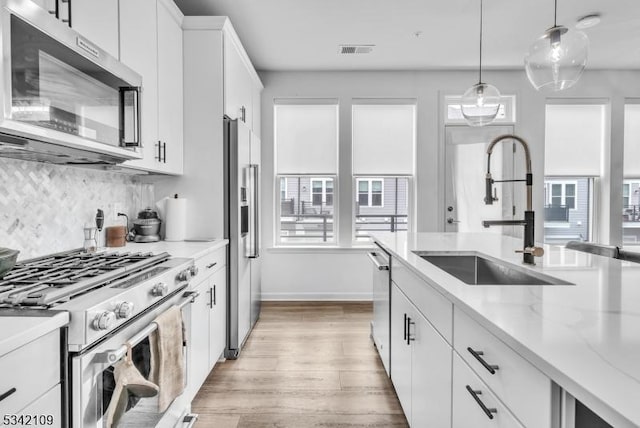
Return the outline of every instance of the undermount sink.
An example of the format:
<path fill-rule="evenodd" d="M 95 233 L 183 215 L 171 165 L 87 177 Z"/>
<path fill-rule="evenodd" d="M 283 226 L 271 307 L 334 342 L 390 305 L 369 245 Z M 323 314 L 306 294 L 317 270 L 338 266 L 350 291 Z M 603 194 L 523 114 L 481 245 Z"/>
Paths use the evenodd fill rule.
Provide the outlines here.
<path fill-rule="evenodd" d="M 566 281 L 536 272 L 533 272 L 515 265 L 490 258 L 475 252 L 445 252 L 423 251 L 414 251 L 415 254 L 432 264 L 469 285 L 575 285 Z"/>

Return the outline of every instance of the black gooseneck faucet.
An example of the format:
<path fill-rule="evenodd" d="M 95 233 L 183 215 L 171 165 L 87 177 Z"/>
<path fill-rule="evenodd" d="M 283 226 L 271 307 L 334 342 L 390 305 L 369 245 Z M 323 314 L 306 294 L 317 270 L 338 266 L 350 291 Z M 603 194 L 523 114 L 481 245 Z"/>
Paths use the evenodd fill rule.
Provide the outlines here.
<path fill-rule="evenodd" d="M 519 225 L 524 226 L 524 242 L 523 249 L 515 251 L 523 253 L 523 263 L 528 264 L 535 265 L 534 257 L 541 257 L 544 253 L 543 249 L 535 246 L 534 227 L 535 220 L 532 205 L 532 185 L 533 181 L 532 176 L 531 159 L 528 145 L 524 139 L 515 135 L 509 134 L 505 134 L 497 137 L 492 140 L 487 149 L 487 172 L 485 178 L 485 190 L 486 194 L 484 200 L 486 205 L 492 205 L 498 198 L 492 195 L 493 184 L 497 182 L 525 182 L 527 194 L 526 210 L 524 214 L 524 220 L 485 220 L 482 223 L 485 228 L 496 225 L 510 226 Z M 526 178 L 517 180 L 493 180 L 490 172 L 491 156 L 494 146 L 499 142 L 510 139 L 517 141 L 522 145 L 525 153 L 526 171 Z"/>

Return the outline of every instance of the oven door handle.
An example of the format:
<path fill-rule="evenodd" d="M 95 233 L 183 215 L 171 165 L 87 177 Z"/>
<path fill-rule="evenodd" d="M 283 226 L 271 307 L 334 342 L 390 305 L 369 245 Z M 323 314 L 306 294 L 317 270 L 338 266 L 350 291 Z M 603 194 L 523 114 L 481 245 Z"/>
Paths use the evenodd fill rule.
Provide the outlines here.
<path fill-rule="evenodd" d="M 128 348 L 126 344 L 123 344 L 120 348 L 112 350 L 106 351 L 96 356 L 96 361 L 103 362 L 107 364 L 113 364 L 125 356 Z M 132 337 L 127 341 L 131 346 L 135 346 L 152 333 L 157 330 L 157 325 L 155 322 L 151 322 L 148 326 Z M 187 291 L 182 296 L 184 299 L 176 305 L 181 309 L 187 305 L 195 302 L 200 293 L 197 291 Z"/>

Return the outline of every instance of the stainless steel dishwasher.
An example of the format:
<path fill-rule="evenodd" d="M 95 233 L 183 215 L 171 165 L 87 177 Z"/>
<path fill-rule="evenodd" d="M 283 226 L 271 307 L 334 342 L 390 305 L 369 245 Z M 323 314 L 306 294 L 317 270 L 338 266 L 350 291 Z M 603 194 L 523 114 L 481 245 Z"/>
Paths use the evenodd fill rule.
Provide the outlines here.
<path fill-rule="evenodd" d="M 373 319 L 371 323 L 371 335 L 382 361 L 387 374 L 389 376 L 390 358 L 390 255 L 380 247 L 379 249 L 369 252 L 368 255 L 373 264 Z"/>

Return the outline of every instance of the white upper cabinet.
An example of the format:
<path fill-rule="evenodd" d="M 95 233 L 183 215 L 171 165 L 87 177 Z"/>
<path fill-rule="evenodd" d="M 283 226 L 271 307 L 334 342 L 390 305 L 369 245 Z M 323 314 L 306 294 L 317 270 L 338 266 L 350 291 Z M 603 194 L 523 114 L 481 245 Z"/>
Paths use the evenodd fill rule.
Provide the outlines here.
<path fill-rule="evenodd" d="M 155 48 L 157 41 L 157 5 L 155 0 L 128 0 L 121 3 L 120 8 L 120 60 L 142 76 L 143 88 L 141 95 L 141 136 L 143 159 L 125 162 L 129 166 L 149 170 L 158 169 L 160 165 L 158 154 L 160 148 L 158 136 L 158 75 L 157 71 L 158 57 L 158 52 Z M 142 16 L 150 17 L 148 19 L 138 19 Z"/>
<path fill-rule="evenodd" d="M 73 0 L 71 3 L 71 27 L 115 58 L 119 58 L 119 0 Z M 120 2 L 126 4 L 130 0 Z"/>
<path fill-rule="evenodd" d="M 125 166 L 153 172 L 178 175 L 183 173 L 183 54 L 181 21 L 183 16 L 173 2 L 166 0 L 128 0 L 120 3 L 120 60 L 142 76 L 143 84 L 141 107 L 141 136 L 143 147 L 143 159 L 125 162 Z"/>
<path fill-rule="evenodd" d="M 157 13 L 158 23 L 158 40 L 157 44 L 158 52 L 158 94 L 159 98 L 158 111 L 158 137 L 162 143 L 164 171 L 173 174 L 182 174 L 183 170 L 183 35 L 181 25 L 182 15 L 173 2 L 158 1 Z"/>
<path fill-rule="evenodd" d="M 260 95 L 263 87 L 251 63 L 230 24 L 224 27 L 223 41 L 224 63 L 224 113 L 232 119 L 237 119 L 245 123 L 251 131 L 260 137 Z"/>

